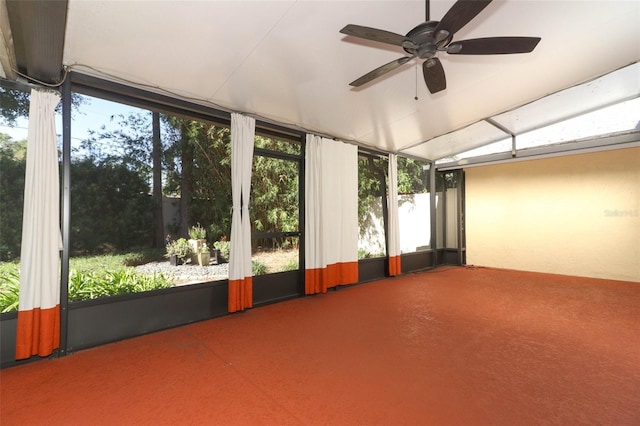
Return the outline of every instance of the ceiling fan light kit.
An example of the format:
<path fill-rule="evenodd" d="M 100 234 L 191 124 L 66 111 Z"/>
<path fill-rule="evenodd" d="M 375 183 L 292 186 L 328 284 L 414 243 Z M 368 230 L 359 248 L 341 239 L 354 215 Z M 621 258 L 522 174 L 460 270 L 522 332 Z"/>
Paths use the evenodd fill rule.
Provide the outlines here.
<path fill-rule="evenodd" d="M 401 47 L 410 56 L 404 56 L 375 69 L 350 83 L 351 86 L 358 87 L 370 82 L 397 68 L 415 58 L 423 59 L 423 76 L 428 89 L 433 94 L 446 89 L 446 80 L 442 63 L 436 55 L 439 51 L 451 54 L 482 55 L 528 53 L 534 50 L 541 39 L 537 37 L 493 37 L 463 40 L 452 42 L 454 34 L 468 23 L 490 4 L 492 0 L 458 0 L 449 10 L 440 21 L 427 21 L 420 24 L 408 32 L 405 36 L 384 30 L 350 24 L 345 26 L 340 32 L 347 35 Z M 427 16 L 429 15 L 427 0 Z"/>

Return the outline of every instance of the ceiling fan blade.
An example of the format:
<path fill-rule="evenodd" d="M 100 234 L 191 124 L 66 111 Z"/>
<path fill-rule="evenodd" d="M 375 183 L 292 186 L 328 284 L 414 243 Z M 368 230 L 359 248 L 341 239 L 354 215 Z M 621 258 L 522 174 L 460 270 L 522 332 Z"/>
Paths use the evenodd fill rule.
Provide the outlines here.
<path fill-rule="evenodd" d="M 450 43 L 447 48 L 447 53 L 454 54 L 483 55 L 494 54 L 503 54 L 526 53 L 533 51 L 542 38 L 537 37 L 492 37 L 488 38 L 483 38 L 463 40 Z"/>
<path fill-rule="evenodd" d="M 423 74 L 425 82 L 430 92 L 434 94 L 445 89 L 446 87 L 446 80 L 444 70 L 442 65 L 439 59 L 434 56 L 423 63 Z"/>
<path fill-rule="evenodd" d="M 402 35 L 387 31 L 363 26 L 349 24 L 339 31 L 341 33 L 352 36 L 370 40 L 394 45 L 401 46 L 403 42 L 410 40 L 406 37 Z"/>
<path fill-rule="evenodd" d="M 434 31 L 434 35 L 437 43 L 444 40 L 458 31 L 468 23 L 484 9 L 493 0 L 458 0 L 448 11 L 436 27 Z"/>
<path fill-rule="evenodd" d="M 408 62 L 415 57 L 412 56 L 410 57 L 402 57 L 396 60 L 390 62 L 375 69 L 350 83 L 351 86 L 358 87 L 367 83 L 391 71 Z"/>

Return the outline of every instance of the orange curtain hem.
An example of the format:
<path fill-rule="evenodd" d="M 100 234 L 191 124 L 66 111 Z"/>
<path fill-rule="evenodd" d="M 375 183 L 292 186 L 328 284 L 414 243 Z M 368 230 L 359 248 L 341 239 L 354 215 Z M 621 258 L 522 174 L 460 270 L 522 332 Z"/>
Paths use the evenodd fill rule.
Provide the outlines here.
<path fill-rule="evenodd" d="M 390 256 L 389 259 L 389 275 L 392 276 L 400 275 L 401 273 L 401 256 Z"/>
<path fill-rule="evenodd" d="M 18 312 L 16 340 L 16 360 L 25 359 L 35 355 L 43 357 L 51 355 L 55 349 L 58 349 L 60 345 L 60 315 L 59 304 L 54 307 L 45 309 L 37 308 Z"/>
<path fill-rule="evenodd" d="M 252 277 L 245 277 L 244 279 L 234 280 L 229 280 L 228 307 L 228 312 L 231 313 L 250 308 L 252 308 L 253 297 L 252 292 Z"/>
<path fill-rule="evenodd" d="M 332 264 L 324 268 L 307 269 L 305 272 L 305 294 L 309 294 L 326 293 L 328 289 L 340 285 L 352 284 L 358 282 L 358 261 L 354 262 L 347 262 Z"/>

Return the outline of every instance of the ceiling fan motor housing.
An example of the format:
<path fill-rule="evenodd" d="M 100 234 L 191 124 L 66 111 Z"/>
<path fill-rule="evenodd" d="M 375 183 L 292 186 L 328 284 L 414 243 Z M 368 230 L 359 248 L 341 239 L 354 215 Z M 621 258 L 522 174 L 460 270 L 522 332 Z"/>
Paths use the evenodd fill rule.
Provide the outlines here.
<path fill-rule="evenodd" d="M 417 56 L 422 59 L 427 59 L 432 57 L 437 53 L 438 49 L 447 45 L 452 40 L 452 35 L 445 31 L 439 31 L 437 35 L 433 33 L 439 23 L 438 21 L 428 21 L 418 25 L 405 35 L 409 40 L 402 43 L 402 47 L 408 54 Z"/>

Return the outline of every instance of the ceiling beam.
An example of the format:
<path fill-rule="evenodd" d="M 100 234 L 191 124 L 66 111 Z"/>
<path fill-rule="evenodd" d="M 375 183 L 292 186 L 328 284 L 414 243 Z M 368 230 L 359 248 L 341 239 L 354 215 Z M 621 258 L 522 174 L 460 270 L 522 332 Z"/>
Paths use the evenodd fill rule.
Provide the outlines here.
<path fill-rule="evenodd" d="M 68 0 L 6 0 L 6 6 L 13 39 L 13 48 L 19 73 L 35 81 L 47 84 L 59 84 L 63 78 L 63 68 L 62 64 Z"/>

